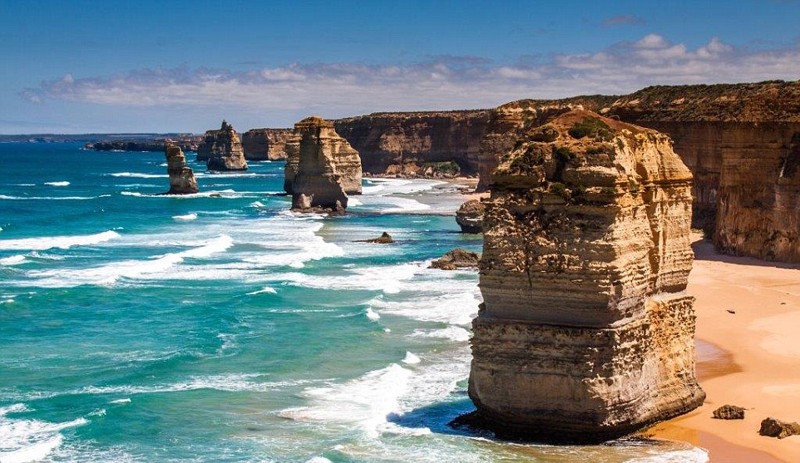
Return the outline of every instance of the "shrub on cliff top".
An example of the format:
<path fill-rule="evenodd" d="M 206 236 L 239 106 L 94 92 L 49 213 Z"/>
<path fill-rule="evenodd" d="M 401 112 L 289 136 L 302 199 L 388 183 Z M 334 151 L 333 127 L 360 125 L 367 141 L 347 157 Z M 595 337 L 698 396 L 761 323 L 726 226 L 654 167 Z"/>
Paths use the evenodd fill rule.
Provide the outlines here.
<path fill-rule="evenodd" d="M 568 132 L 573 138 L 580 139 L 588 136 L 592 138 L 604 141 L 608 141 L 612 139 L 614 135 L 609 126 L 600 119 L 592 117 L 585 117 L 582 121 L 574 124 L 568 131 Z"/>

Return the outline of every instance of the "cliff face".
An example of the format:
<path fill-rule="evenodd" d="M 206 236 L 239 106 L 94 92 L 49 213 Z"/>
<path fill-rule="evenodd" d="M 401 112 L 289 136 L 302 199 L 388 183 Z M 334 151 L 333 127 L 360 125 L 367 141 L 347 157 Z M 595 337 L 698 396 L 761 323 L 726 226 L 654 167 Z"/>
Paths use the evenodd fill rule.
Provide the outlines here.
<path fill-rule="evenodd" d="M 242 136 L 242 145 L 244 152 L 245 159 L 251 161 L 263 161 L 268 160 L 273 161 L 286 159 L 286 156 L 284 147 L 287 140 L 292 134 L 292 129 L 271 129 L 264 128 L 247 130 Z"/>
<path fill-rule="evenodd" d="M 333 123 L 318 117 L 309 117 L 296 124 L 293 135 L 286 140 L 285 149 L 287 156 L 287 162 L 284 171 L 285 175 L 284 188 L 286 192 L 292 194 L 302 190 L 297 187 L 298 176 L 302 173 L 316 172 L 317 167 L 306 166 L 320 166 L 327 163 L 346 194 L 362 194 L 362 166 L 359 152 L 352 148 L 348 142 L 335 131 Z"/>
<path fill-rule="evenodd" d="M 289 172 L 293 177 L 289 182 L 292 195 L 292 208 L 300 210 L 321 209 L 343 211 L 347 205 L 347 193 L 361 194 L 361 165 L 358 153 L 341 137 L 335 131 L 332 123 L 317 117 L 309 117 L 295 124 L 294 135 L 287 144 L 289 154 L 293 155 L 291 173 L 287 162 L 287 181 Z"/>
<path fill-rule="evenodd" d="M 693 194 L 696 199 L 693 224 L 712 234 L 717 250 L 726 253 L 789 262 L 800 262 L 800 184 L 792 168 L 797 157 L 796 140 L 800 138 L 800 82 L 765 82 L 753 84 L 672 86 L 650 87 L 617 99 L 600 110 L 635 123 L 666 132 L 674 139 L 676 151 L 695 175 Z"/>
<path fill-rule="evenodd" d="M 478 152 L 488 121 L 488 111 L 477 110 L 421 113 L 379 113 L 334 121 L 336 131 L 350 143 L 361 155 L 364 171 L 371 174 L 384 175 L 425 176 L 426 168 L 435 163 L 456 162 L 462 175 L 473 176 L 478 174 L 479 168 Z"/>
<path fill-rule="evenodd" d="M 206 132 L 202 153 L 208 153 L 207 162 L 207 166 L 209 170 L 220 171 L 239 171 L 247 169 L 247 165 L 239 136 L 230 124 L 223 120 L 220 130 L 210 133 Z M 198 159 L 202 150 L 198 148 Z"/>
<path fill-rule="evenodd" d="M 167 145 L 165 149 L 165 154 L 170 185 L 170 189 L 167 194 L 193 194 L 199 191 L 195 177 L 191 168 L 187 167 L 184 154 L 179 146 L 171 145 Z"/>
<path fill-rule="evenodd" d="M 473 323 L 473 359 L 468 393 L 477 406 L 479 419 L 500 434 L 558 441 L 600 441 L 629 433 L 647 424 L 689 411 L 702 403 L 704 396 L 695 379 L 693 298 L 684 292 L 693 256 L 689 243 L 691 208 L 691 174 L 673 151 L 668 136 L 576 109 L 559 116 L 543 126 L 528 128 L 495 172 L 491 198 L 487 201 L 484 222 L 484 251 L 481 263 L 480 286 L 485 303 Z"/>

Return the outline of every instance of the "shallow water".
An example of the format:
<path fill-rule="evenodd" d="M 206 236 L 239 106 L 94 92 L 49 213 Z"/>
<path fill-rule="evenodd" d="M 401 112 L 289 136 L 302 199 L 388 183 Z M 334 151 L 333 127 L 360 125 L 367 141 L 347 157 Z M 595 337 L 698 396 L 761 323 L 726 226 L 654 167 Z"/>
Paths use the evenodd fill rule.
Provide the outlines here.
<path fill-rule="evenodd" d="M 473 408 L 465 393 L 469 364 L 469 325 L 480 301 L 476 273 L 428 270 L 427 263 L 455 246 L 480 251 L 480 237 L 460 234 L 453 218 L 442 213 L 454 210 L 462 199 L 446 184 L 437 181 L 365 180 L 364 195 L 355 198 L 345 217 L 304 216 L 288 213 L 289 199 L 281 195 L 283 163 L 253 163 L 247 173 L 211 174 L 192 161 L 202 193 L 185 197 L 158 196 L 169 188 L 162 153 L 103 153 L 80 150 L 77 145 L 0 144 L 0 461 L 274 461 L 279 462 L 482 461 L 706 461 L 705 452 L 680 443 L 618 442 L 608 446 L 562 447 L 511 444 L 453 431 L 445 423 Z M 398 242 L 388 245 L 354 242 L 380 235 L 387 230 Z"/>

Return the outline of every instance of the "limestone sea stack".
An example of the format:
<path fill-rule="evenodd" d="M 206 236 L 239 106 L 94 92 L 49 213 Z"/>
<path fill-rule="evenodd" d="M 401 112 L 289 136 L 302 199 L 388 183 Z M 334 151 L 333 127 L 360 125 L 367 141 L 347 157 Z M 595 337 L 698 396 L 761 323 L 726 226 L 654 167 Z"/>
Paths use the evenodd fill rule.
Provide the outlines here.
<path fill-rule="evenodd" d="M 685 292 L 693 255 L 690 245 L 691 173 L 673 151 L 670 139 L 659 132 L 605 118 L 581 109 L 558 115 L 542 126 L 529 128 L 515 149 L 505 156 L 494 173 L 484 221 L 484 243 L 479 282 L 484 302 L 473 324 L 472 361 L 468 393 L 478 410 L 468 421 L 492 428 L 499 435 L 558 442 L 596 442 L 615 438 L 698 407 L 706 398 L 695 377 L 693 297 Z"/>
<path fill-rule="evenodd" d="M 239 136 L 230 124 L 223 120 L 220 130 L 211 133 L 207 132 L 202 148 L 198 148 L 198 159 L 201 153 L 207 153 L 207 169 L 215 171 L 240 171 L 247 170 L 248 166 L 244 156 L 244 152 L 242 146 Z"/>
<path fill-rule="evenodd" d="M 316 116 L 312 116 L 295 124 L 294 134 L 286 140 L 285 147 L 286 159 L 284 189 L 288 194 L 293 194 L 295 190 L 294 184 L 300 169 L 301 160 L 305 159 L 306 166 L 324 158 L 334 166 L 338 177 L 343 189 L 346 194 L 362 194 L 362 169 L 360 155 L 345 139 L 338 135 L 332 123 Z"/>
<path fill-rule="evenodd" d="M 195 177 L 191 168 L 187 167 L 184 154 L 180 147 L 168 144 L 165 149 L 165 153 L 170 185 L 170 189 L 167 194 L 176 195 L 198 193 L 199 189 Z"/>
<path fill-rule="evenodd" d="M 360 194 L 362 177 L 360 156 L 342 137 L 338 136 L 331 123 L 319 117 L 314 116 L 302 120 L 295 125 L 294 135 L 287 144 L 287 153 L 297 159 L 287 163 L 285 170 L 287 188 L 292 194 L 292 209 L 298 210 L 321 209 L 341 212 L 347 207 L 347 194 Z"/>

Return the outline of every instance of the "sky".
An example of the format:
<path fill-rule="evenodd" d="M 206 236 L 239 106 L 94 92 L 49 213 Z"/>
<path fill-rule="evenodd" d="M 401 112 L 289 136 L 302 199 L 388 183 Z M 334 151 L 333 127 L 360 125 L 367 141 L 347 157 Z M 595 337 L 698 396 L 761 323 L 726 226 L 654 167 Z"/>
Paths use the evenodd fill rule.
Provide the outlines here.
<path fill-rule="evenodd" d="M 625 94 L 650 85 L 706 84 L 800 79 L 800 0 L 616 1 L 439 1 L 435 0 L 371 1 L 106 0 L 76 1 L 0 0 L 0 134 L 118 132 L 204 132 L 226 119 L 240 132 L 257 127 L 286 127 L 311 114 L 333 119 L 379 111 L 437 110 L 487 108 L 522 98 L 550 99 L 585 94 Z"/>

